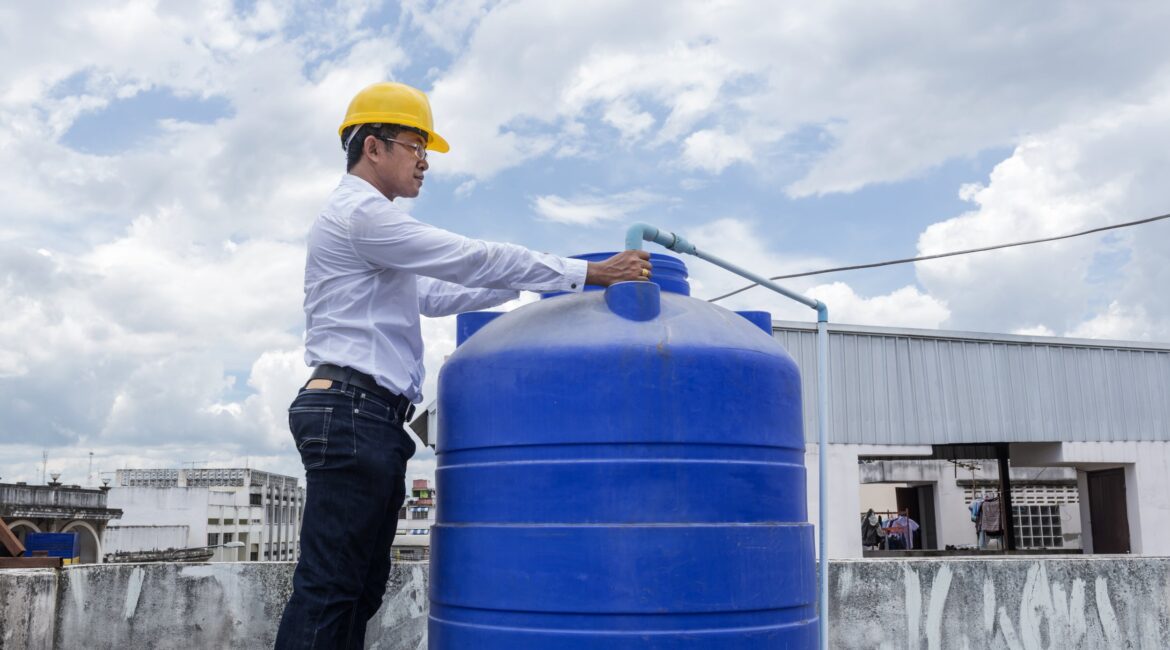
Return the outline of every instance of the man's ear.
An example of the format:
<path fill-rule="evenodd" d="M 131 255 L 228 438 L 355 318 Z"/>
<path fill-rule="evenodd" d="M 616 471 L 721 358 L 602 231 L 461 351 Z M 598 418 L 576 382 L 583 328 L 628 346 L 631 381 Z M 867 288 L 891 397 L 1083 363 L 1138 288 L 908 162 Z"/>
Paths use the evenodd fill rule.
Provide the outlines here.
<path fill-rule="evenodd" d="M 371 135 L 366 135 L 363 144 L 363 152 L 372 159 L 376 159 L 378 154 L 377 147 L 378 139 Z"/>

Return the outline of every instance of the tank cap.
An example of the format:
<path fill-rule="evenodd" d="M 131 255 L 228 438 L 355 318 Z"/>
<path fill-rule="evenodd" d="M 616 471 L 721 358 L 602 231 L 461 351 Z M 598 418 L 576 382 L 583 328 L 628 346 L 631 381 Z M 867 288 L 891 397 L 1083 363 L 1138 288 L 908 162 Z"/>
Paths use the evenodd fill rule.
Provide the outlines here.
<path fill-rule="evenodd" d="M 657 284 L 646 281 L 628 281 L 614 284 L 605 289 L 605 301 L 610 310 L 617 315 L 632 321 L 647 321 L 656 318 L 660 312 L 660 288 Z"/>
<path fill-rule="evenodd" d="M 749 321 L 771 337 L 773 334 L 771 314 L 766 311 L 737 311 L 736 313 Z"/>

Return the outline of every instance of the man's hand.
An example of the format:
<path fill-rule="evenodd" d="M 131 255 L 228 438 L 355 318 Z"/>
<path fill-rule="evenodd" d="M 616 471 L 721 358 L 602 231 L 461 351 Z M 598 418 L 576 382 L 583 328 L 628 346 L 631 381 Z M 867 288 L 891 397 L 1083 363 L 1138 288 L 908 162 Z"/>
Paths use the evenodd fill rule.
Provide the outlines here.
<path fill-rule="evenodd" d="M 617 254 L 601 262 L 589 262 L 585 283 L 602 286 L 608 286 L 617 282 L 635 280 L 649 280 L 653 268 L 649 261 L 650 253 L 642 250 L 628 250 Z"/>

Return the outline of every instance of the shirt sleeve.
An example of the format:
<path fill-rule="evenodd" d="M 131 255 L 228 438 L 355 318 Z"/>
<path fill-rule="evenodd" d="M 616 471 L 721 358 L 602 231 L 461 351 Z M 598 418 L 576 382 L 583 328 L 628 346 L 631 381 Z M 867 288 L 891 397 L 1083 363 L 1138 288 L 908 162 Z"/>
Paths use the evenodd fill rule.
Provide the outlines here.
<path fill-rule="evenodd" d="M 430 317 L 440 317 L 464 312 L 491 308 L 519 297 L 519 291 L 502 289 L 470 289 L 457 284 L 423 276 L 418 276 L 417 287 L 419 311 L 422 315 Z"/>
<path fill-rule="evenodd" d="M 583 290 L 588 262 L 533 251 L 517 245 L 472 239 L 417 221 L 396 206 L 380 197 L 372 197 L 357 206 L 351 217 L 350 240 L 356 254 L 373 267 L 401 270 L 472 288 L 574 292 Z"/>

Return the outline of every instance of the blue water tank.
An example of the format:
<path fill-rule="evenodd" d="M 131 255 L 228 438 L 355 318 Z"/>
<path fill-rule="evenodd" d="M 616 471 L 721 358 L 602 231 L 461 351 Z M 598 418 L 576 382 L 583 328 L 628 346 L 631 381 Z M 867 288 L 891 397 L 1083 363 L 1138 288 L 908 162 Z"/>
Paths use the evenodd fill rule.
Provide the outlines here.
<path fill-rule="evenodd" d="M 431 531 L 430 649 L 738 649 L 815 648 L 817 631 L 813 537 L 806 511 L 800 380 L 795 363 L 775 339 L 760 330 L 761 316 L 743 316 L 687 295 L 685 265 L 671 257 L 682 273 L 664 283 L 630 282 L 595 291 L 538 301 L 493 319 L 483 318 L 446 363 L 439 377 L 438 498 L 436 524 Z"/>

